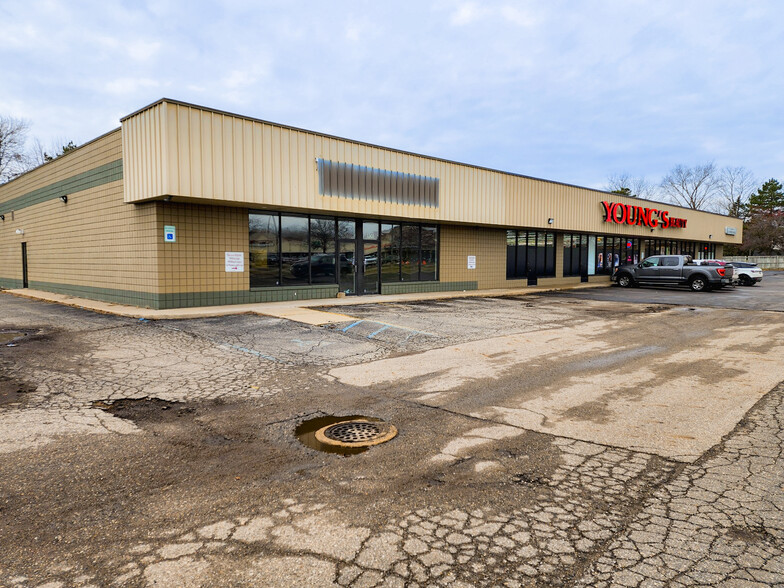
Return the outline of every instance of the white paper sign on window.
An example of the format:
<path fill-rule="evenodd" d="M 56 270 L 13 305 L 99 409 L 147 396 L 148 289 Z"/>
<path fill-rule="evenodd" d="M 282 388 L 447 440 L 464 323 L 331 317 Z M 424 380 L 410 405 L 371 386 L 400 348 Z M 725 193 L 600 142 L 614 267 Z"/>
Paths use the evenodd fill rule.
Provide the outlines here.
<path fill-rule="evenodd" d="M 225 252 L 225 272 L 244 272 L 244 252 Z"/>
<path fill-rule="evenodd" d="M 467 269 L 471 270 L 476 269 L 476 256 L 467 256 Z"/>

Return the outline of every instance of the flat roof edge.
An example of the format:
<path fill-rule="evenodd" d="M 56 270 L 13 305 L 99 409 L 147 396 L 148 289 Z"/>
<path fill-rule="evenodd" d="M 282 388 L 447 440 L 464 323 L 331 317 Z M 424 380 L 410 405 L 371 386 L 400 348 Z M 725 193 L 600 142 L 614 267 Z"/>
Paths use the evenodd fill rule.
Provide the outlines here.
<path fill-rule="evenodd" d="M 338 140 L 363 146 L 391 151 L 398 153 L 471 168 L 545 183 L 558 185 L 613 196 L 619 196 L 637 201 L 669 206 L 684 210 L 708 214 L 734 220 L 740 220 L 735 217 L 715 212 L 689 208 L 675 203 L 652 200 L 627 196 L 613 192 L 552 180 L 487 167 L 390 147 L 347 138 L 266 120 L 250 116 L 164 97 L 149 104 L 120 119 L 121 123 L 130 118 L 164 103 L 169 103 L 182 106 L 270 125 L 280 128 L 311 134 L 330 139 Z"/>
<path fill-rule="evenodd" d="M 116 132 L 121 131 L 122 127 L 117 127 L 94 138 L 78 146 L 70 151 L 42 164 L 28 170 L 22 173 L 10 180 L 0 185 L 1 188 L 10 184 L 37 170 L 61 160 L 64 157 L 68 157 L 74 153 Z"/>

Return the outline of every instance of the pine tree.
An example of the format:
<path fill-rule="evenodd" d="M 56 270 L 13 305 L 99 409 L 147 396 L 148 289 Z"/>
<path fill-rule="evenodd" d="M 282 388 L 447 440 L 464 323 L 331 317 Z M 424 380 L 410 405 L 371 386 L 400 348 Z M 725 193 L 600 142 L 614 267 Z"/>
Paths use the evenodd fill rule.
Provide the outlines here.
<path fill-rule="evenodd" d="M 756 194 L 752 195 L 749 200 L 749 208 L 750 216 L 784 211 L 784 192 L 782 184 L 774 179 L 770 179 L 761 186 Z"/>

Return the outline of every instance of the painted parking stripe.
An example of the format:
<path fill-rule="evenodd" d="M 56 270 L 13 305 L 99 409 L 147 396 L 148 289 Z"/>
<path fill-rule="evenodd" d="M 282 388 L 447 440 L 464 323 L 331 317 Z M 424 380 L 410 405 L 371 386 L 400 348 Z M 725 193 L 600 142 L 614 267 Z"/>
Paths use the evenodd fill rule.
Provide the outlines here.
<path fill-rule="evenodd" d="M 378 334 L 390 328 L 390 325 L 384 325 L 379 329 L 367 336 L 368 339 L 372 339 L 374 337 Z"/>

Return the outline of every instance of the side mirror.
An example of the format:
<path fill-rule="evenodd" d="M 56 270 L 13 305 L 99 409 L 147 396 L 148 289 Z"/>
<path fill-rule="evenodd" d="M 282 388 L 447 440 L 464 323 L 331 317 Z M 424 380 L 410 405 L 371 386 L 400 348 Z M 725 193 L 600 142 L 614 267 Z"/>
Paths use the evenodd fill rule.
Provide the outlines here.
<path fill-rule="evenodd" d="M 641 263 L 636 266 L 641 269 L 643 268 L 643 264 Z"/>

